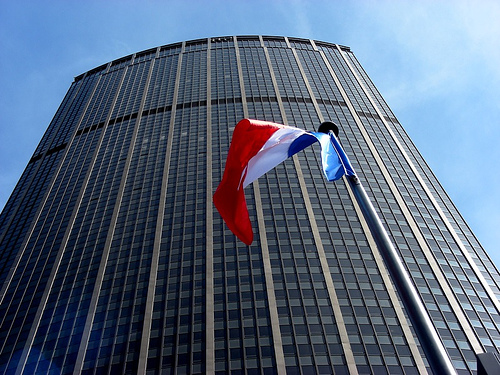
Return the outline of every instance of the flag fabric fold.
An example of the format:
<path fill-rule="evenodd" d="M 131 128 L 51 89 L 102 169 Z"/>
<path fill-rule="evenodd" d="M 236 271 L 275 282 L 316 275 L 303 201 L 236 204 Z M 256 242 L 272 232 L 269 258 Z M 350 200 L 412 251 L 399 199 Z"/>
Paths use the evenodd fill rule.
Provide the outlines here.
<path fill-rule="evenodd" d="M 239 122 L 235 128 L 228 153 L 223 177 L 213 197 L 214 204 L 228 227 L 245 244 L 250 245 L 253 240 L 253 233 L 244 193 L 244 188 L 270 170 L 288 158 L 312 144 L 319 141 L 321 145 L 321 157 L 324 174 L 330 182 L 339 179 L 346 173 L 351 174 L 352 167 L 344 165 L 343 161 L 332 144 L 329 134 L 308 132 L 301 129 L 274 123 L 256 120 L 244 119 Z"/>

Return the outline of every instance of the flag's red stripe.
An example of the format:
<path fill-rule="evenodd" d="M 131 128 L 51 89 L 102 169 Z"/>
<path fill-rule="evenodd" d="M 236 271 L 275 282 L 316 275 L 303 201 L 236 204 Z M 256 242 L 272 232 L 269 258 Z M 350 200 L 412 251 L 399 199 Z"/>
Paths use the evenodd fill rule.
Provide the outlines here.
<path fill-rule="evenodd" d="M 235 128 L 228 154 L 223 178 L 214 195 L 213 199 L 216 207 L 229 228 L 238 238 L 248 245 L 252 244 L 253 238 L 253 233 L 246 203 L 243 189 L 240 183 L 242 180 L 242 174 L 249 161 L 262 147 L 271 136 L 275 132 L 280 128 L 277 124 L 261 121 L 245 119 L 239 122 Z"/>

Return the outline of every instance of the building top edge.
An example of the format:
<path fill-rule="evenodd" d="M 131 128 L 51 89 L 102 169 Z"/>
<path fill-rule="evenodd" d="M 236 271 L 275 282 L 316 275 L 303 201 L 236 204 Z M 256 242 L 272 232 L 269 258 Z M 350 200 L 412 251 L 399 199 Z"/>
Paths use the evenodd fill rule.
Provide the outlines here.
<path fill-rule="evenodd" d="M 177 42 L 147 49 L 128 55 L 119 58 L 103 64 L 94 68 L 75 77 L 74 82 L 78 81 L 87 75 L 91 75 L 106 69 L 109 66 L 115 66 L 130 60 L 148 55 L 156 54 L 160 51 L 174 50 L 178 48 L 180 53 L 183 46 L 189 46 L 200 45 L 212 43 L 227 42 L 232 42 L 236 38 L 237 41 L 248 41 L 252 40 L 259 41 L 261 37 L 263 41 L 285 41 L 287 38 L 290 42 L 307 43 L 323 46 L 338 47 L 342 50 L 350 52 L 351 51 L 350 47 L 322 41 L 311 39 L 296 37 L 292 37 L 265 35 L 239 35 L 237 36 L 222 36 L 194 39 L 181 42 Z"/>

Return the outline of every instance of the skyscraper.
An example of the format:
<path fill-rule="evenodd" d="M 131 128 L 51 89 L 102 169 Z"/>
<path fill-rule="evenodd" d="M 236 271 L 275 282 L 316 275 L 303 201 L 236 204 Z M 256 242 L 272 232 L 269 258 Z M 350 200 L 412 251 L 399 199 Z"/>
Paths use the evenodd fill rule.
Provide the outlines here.
<path fill-rule="evenodd" d="M 268 173 L 247 189 L 246 196 L 255 230 L 254 244 L 247 247 L 228 230 L 213 207 L 211 197 L 221 178 L 233 128 L 241 118 L 255 118 L 315 130 L 324 119 L 340 124 L 340 138 L 392 240 L 398 250 L 458 374 L 476 371 L 476 353 L 497 353 L 500 342 L 500 275 L 395 117 L 348 47 L 313 40 L 264 36 L 237 36 L 194 40 L 150 49 L 105 64 L 76 77 L 0 216 L 0 371 L 8 373 L 157 374 L 266 374 L 427 373 L 427 360 L 360 210 L 346 181 L 326 182 L 321 174 L 318 150 L 312 146 Z"/>

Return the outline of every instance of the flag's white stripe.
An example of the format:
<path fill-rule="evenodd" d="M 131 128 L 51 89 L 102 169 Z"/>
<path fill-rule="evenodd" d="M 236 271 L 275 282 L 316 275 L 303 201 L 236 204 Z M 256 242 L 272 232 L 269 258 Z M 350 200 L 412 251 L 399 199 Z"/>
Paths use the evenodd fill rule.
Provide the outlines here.
<path fill-rule="evenodd" d="M 249 161 L 247 171 L 243 185 L 245 187 L 264 174 L 288 158 L 288 151 L 290 146 L 297 138 L 306 133 L 304 130 L 290 127 L 284 127 L 276 131 L 266 142 L 258 153 Z"/>

